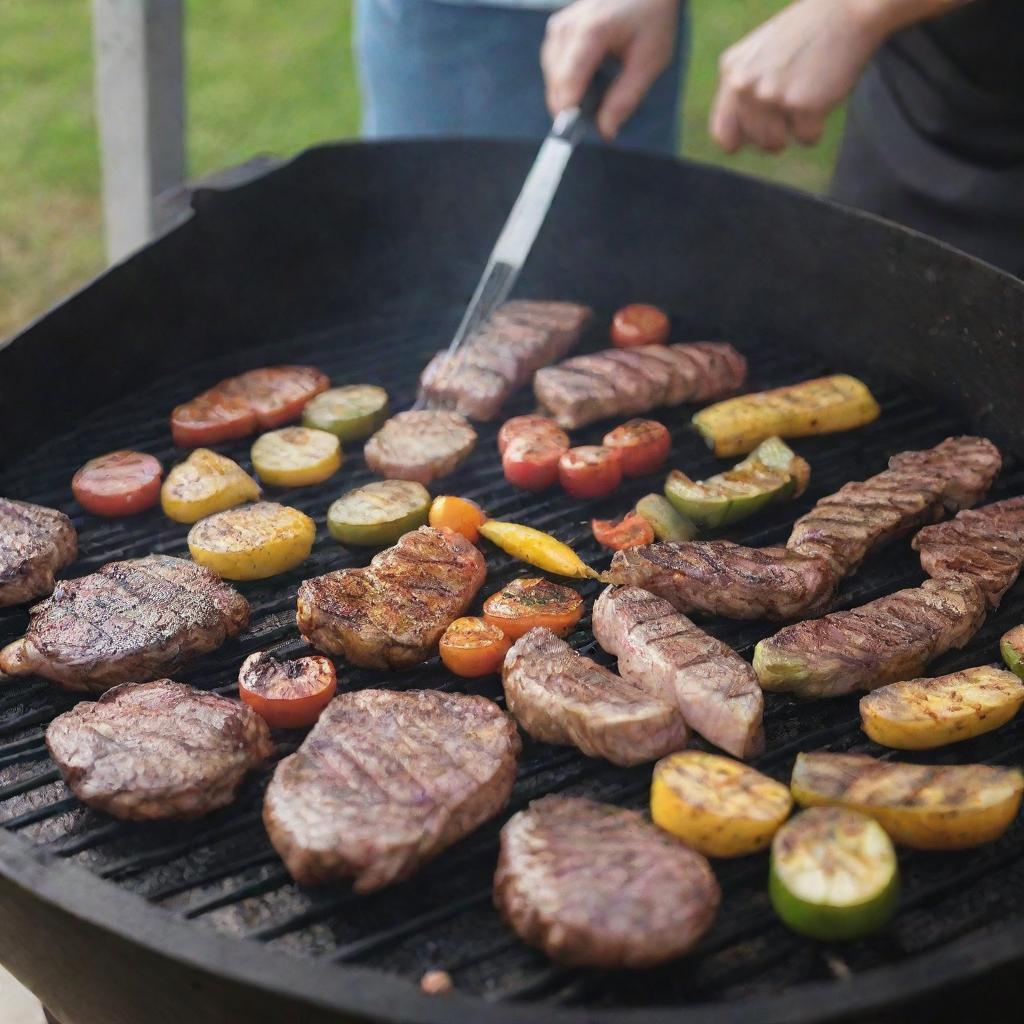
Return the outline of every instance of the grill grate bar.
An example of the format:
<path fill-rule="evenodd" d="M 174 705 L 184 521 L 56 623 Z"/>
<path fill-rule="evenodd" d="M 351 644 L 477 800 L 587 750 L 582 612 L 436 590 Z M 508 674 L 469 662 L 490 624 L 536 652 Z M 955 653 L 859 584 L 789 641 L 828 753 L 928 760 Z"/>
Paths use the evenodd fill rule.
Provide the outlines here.
<path fill-rule="evenodd" d="M 60 781 L 61 777 L 60 772 L 55 769 L 41 774 L 0 787 L 0 802 L 19 796 L 45 785 Z M 5 823 L 5 827 L 10 827 L 10 821 Z"/>

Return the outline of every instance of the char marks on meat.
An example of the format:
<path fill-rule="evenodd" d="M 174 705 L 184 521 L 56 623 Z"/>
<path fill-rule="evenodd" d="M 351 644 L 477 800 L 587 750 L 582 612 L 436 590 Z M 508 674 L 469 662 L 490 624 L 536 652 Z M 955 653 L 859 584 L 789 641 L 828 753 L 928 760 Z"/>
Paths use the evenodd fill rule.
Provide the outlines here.
<path fill-rule="evenodd" d="M 649 968 L 687 953 L 713 923 L 722 894 L 707 859 L 632 811 L 582 798 L 549 794 L 512 817 L 501 831 L 499 860 L 494 880 L 494 904 L 523 942 L 539 948 L 556 963 L 569 966 Z"/>
<path fill-rule="evenodd" d="M 687 724 L 706 739 L 737 758 L 749 758 L 761 753 L 764 747 L 762 691 L 750 664 L 725 644 L 701 630 L 665 600 L 637 587 L 608 587 L 595 602 L 592 619 L 594 635 L 605 651 L 617 657 L 619 672 L 626 681 L 678 706 Z"/>
<path fill-rule="evenodd" d="M 230 803 L 246 773 L 262 764 L 274 751 L 267 724 L 244 704 L 167 679 L 152 682 L 120 685 L 107 691 L 95 702 L 84 701 L 52 721 L 46 732 L 46 745 L 69 787 L 83 803 L 123 819 L 197 818 Z"/>
<path fill-rule="evenodd" d="M 121 682 L 153 680 L 173 671 L 193 657 L 211 652 L 242 631 L 249 622 L 249 603 L 211 571 L 192 562 L 164 555 L 151 555 L 144 558 L 109 563 L 88 576 L 59 582 L 50 598 L 33 607 L 27 635 L 0 651 L 0 670 L 11 675 L 39 675 L 67 689 L 100 692 Z"/>
<path fill-rule="evenodd" d="M 0 497 L 0 608 L 24 603 L 52 593 L 56 572 L 73 562 L 77 556 L 77 534 L 69 518 L 59 511 L 33 504 Z"/>
<path fill-rule="evenodd" d="M 588 756 L 601 757 L 621 766 L 649 762 L 685 746 L 688 730 L 675 702 L 626 681 L 577 652 L 548 629 L 538 627 L 529 631 L 510 648 L 503 665 L 503 684 L 508 708 L 527 733 L 542 742 L 575 746 Z"/>
<path fill-rule="evenodd" d="M 922 529 L 913 539 L 913 546 L 920 554 L 922 567 L 930 577 L 939 578 L 952 574 L 965 574 L 976 580 L 985 593 L 990 608 L 997 608 L 1003 596 L 1016 580 L 1024 563 L 1024 497 L 1016 497 L 973 510 L 961 511 L 954 520 Z"/>
<path fill-rule="evenodd" d="M 266 791 L 263 817 L 269 836 L 293 878 L 302 885 L 311 885 L 353 876 L 355 890 L 367 893 L 411 876 L 420 866 L 501 810 L 506 804 L 514 782 L 520 742 L 514 723 L 496 704 L 482 697 L 429 691 L 364 690 L 335 697 L 296 753 L 280 762 Z"/>
<path fill-rule="evenodd" d="M 703 402 L 722 397 L 739 389 L 746 379 L 747 365 L 743 356 L 727 343 L 698 342 L 668 346 L 644 346 L 631 350 L 630 356 L 614 350 L 573 357 L 557 365 L 539 370 L 534 379 L 535 393 L 540 404 L 565 429 L 574 429 L 608 417 L 636 415 L 664 405 L 675 405 L 685 402 Z"/>
<path fill-rule="evenodd" d="M 364 445 L 364 456 L 368 466 L 374 473 L 385 478 L 413 481 L 427 484 L 454 471 L 469 455 L 475 446 L 477 435 L 465 418 L 458 413 L 439 410 L 415 410 L 400 413 L 390 418 Z"/>
<path fill-rule="evenodd" d="M 982 625 L 986 612 L 985 594 L 975 581 L 965 574 L 927 580 L 919 587 L 902 590 L 859 607 L 788 626 L 756 646 L 753 666 L 764 689 L 796 692 L 799 696 L 822 697 L 841 695 L 860 689 L 872 689 L 890 682 L 918 677 L 929 662 L 949 650 L 962 648 Z"/>
<path fill-rule="evenodd" d="M 371 668 L 406 668 L 424 661 L 434 653 L 442 633 L 453 620 L 464 613 L 485 579 L 486 565 L 481 552 L 463 536 L 448 529 L 421 528 L 404 535 L 396 545 L 377 554 L 367 567 L 343 569 L 303 582 L 298 591 L 297 621 L 300 632 L 314 646 L 327 653 L 343 655 L 350 663 Z"/>

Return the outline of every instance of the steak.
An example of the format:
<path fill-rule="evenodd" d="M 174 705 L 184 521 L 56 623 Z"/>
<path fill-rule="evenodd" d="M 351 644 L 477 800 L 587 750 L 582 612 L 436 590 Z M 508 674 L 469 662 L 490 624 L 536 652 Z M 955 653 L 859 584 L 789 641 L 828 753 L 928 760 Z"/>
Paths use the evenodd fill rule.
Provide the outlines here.
<path fill-rule="evenodd" d="M 790 691 L 806 697 L 823 697 L 847 694 L 859 688 L 870 690 L 887 683 L 919 676 L 928 663 L 943 653 L 963 647 L 983 623 L 986 612 L 985 594 L 975 581 L 965 574 L 926 580 L 920 587 L 903 590 L 861 606 L 787 627 L 756 645 L 753 665 L 764 690 Z"/>
<path fill-rule="evenodd" d="M 230 803 L 246 773 L 262 764 L 274 751 L 267 724 L 245 704 L 166 679 L 153 682 L 123 684 L 107 691 L 95 702 L 84 701 L 52 721 L 46 732 L 46 744 L 53 759 L 71 790 L 84 803 L 122 819 L 197 818 Z"/>
<path fill-rule="evenodd" d="M 702 402 L 722 397 L 739 389 L 746 379 L 747 365 L 743 356 L 727 343 L 699 342 L 667 346 L 643 346 L 632 350 L 628 357 L 617 349 L 574 357 L 538 371 L 534 379 L 535 394 L 540 404 L 564 429 L 574 429 L 605 418 L 641 414 L 662 405 L 677 405 L 683 402 Z"/>
<path fill-rule="evenodd" d="M 53 590 L 55 573 L 74 561 L 78 553 L 76 532 L 69 518 L 61 512 L 41 506 L 0 497 L 0 608 L 27 602 L 46 595 Z"/>
<path fill-rule="evenodd" d="M 304 638 L 323 652 L 342 655 L 352 664 L 374 668 L 407 668 L 431 657 L 444 630 L 467 609 L 484 581 L 487 566 L 480 551 L 465 537 L 445 528 L 422 527 L 403 536 L 396 545 L 377 554 L 367 567 L 343 569 L 303 582 L 298 591 L 297 625 Z"/>
<path fill-rule="evenodd" d="M 947 512 L 951 514 L 974 505 L 983 498 L 1001 467 L 1001 455 L 995 445 L 986 438 L 963 436 L 949 438 L 931 449 L 899 453 L 890 458 L 890 469 L 919 473 L 924 476 L 938 477 L 942 482 L 944 503 Z"/>
<path fill-rule="evenodd" d="M 452 472 L 466 459 L 475 446 L 477 435 L 464 417 L 458 413 L 432 410 L 405 411 L 392 417 L 364 444 L 364 456 L 370 469 L 381 477 L 428 483 Z"/>
<path fill-rule="evenodd" d="M 408 878 L 423 864 L 504 808 L 515 780 L 520 741 L 513 721 L 494 703 L 482 697 L 431 691 L 364 690 L 335 697 L 296 753 L 280 762 L 266 791 L 263 816 L 269 837 L 292 877 L 301 885 L 314 885 L 351 875 L 357 892 L 368 892 Z"/>
<path fill-rule="evenodd" d="M 637 968 L 654 966 L 687 953 L 713 923 L 722 895 L 707 859 L 632 811 L 578 797 L 548 795 L 512 817 L 501 831 L 499 856 L 494 882 L 494 903 L 504 919 L 524 942 L 540 949 L 554 961 L 565 966 L 622 967 Z"/>
<path fill-rule="evenodd" d="M 545 627 L 531 629 L 510 648 L 503 665 L 503 684 L 508 709 L 528 734 L 541 742 L 575 746 L 588 756 L 601 757 L 621 766 L 650 762 L 686 746 L 687 728 L 674 700 L 622 679 L 576 651 Z"/>
<path fill-rule="evenodd" d="M 832 599 L 839 581 L 826 559 L 809 557 L 778 547 L 752 549 L 725 541 L 661 542 L 616 552 L 605 578 L 606 582 L 636 586 L 662 597 L 683 613 L 698 611 L 738 619 L 762 619 L 784 620 L 823 613 Z"/>
<path fill-rule="evenodd" d="M 58 583 L 51 597 L 32 608 L 28 634 L 0 651 L 0 670 L 11 675 L 39 675 L 66 689 L 99 692 L 122 682 L 152 680 L 176 669 L 193 657 L 213 651 L 247 627 L 250 613 L 247 601 L 211 571 L 192 562 L 164 555 L 151 555 L 143 558 L 109 563 L 90 575 Z"/>
<path fill-rule="evenodd" d="M 659 698 L 676 704 L 687 724 L 706 739 L 739 759 L 759 755 L 764 749 L 762 690 L 750 665 L 728 646 L 701 630 L 665 600 L 637 587 L 608 587 L 599 597 L 593 606 L 592 623 L 594 635 L 604 650 L 618 658 L 618 670 L 625 680 Z"/>
<path fill-rule="evenodd" d="M 962 511 L 951 521 L 923 529 L 913 538 L 912 546 L 920 552 L 922 568 L 930 577 L 939 578 L 954 574 L 966 574 L 975 580 L 985 593 L 990 608 L 997 608 L 1003 596 L 1016 580 L 1024 563 L 1024 497 L 1017 497 L 991 504 L 980 509 Z"/>
<path fill-rule="evenodd" d="M 519 300 L 503 304 L 468 340 L 454 359 L 446 352 L 438 352 L 420 377 L 420 396 L 428 400 L 441 401 L 464 416 L 479 420 L 493 420 L 510 395 L 529 380 L 536 370 L 564 356 L 577 342 L 592 313 L 588 307 L 572 303 Z"/>

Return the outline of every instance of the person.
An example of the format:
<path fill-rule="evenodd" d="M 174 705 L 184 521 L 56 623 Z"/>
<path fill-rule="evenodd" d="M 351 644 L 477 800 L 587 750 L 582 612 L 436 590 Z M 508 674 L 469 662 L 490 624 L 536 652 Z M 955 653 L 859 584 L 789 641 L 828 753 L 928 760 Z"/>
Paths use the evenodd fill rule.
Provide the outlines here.
<path fill-rule="evenodd" d="M 552 80 L 563 81 L 562 62 L 577 67 L 576 42 L 560 45 L 562 17 L 602 23 L 605 8 L 615 8 L 615 0 L 579 0 L 559 10 L 562 0 L 356 0 L 354 46 L 363 102 L 363 135 L 369 138 L 443 136 L 471 136 L 540 139 L 550 130 L 552 118 L 562 107 L 546 87 L 538 55 Z M 682 89 L 687 55 L 688 21 L 677 0 L 636 0 L 628 12 L 618 12 L 618 36 L 605 39 L 604 53 L 620 58 L 622 70 L 606 94 L 599 127 L 601 136 L 622 146 L 675 155 L 678 149 Z M 628 110 L 632 117 L 622 132 L 617 110 Z"/>
<path fill-rule="evenodd" d="M 776 154 L 794 142 L 811 146 L 821 138 L 827 115 L 849 98 L 844 133 L 829 192 L 833 198 L 928 233 L 1024 277 L 1024 2 L 1020 0 L 795 0 L 723 53 L 709 127 L 712 136 L 729 154 L 747 145 Z M 628 47 L 630 33 L 636 33 L 636 0 L 605 0 L 599 21 L 574 4 L 551 21 L 544 65 L 551 106 L 575 103 L 591 72 L 612 48 Z M 631 115 L 628 103 L 602 114 L 598 124 L 612 133 Z M 678 0 L 645 0 L 669 6 Z M 639 101 L 643 91 L 628 94 Z"/>

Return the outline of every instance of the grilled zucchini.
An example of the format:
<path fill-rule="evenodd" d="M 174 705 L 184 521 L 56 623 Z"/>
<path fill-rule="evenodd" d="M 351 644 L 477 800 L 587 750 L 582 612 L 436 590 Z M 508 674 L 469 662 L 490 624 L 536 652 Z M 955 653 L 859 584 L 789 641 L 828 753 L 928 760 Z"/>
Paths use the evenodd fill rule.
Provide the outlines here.
<path fill-rule="evenodd" d="M 1002 637 L 1000 646 L 1003 659 L 1009 668 L 1018 676 L 1024 678 L 1024 624 L 1010 630 Z"/>

